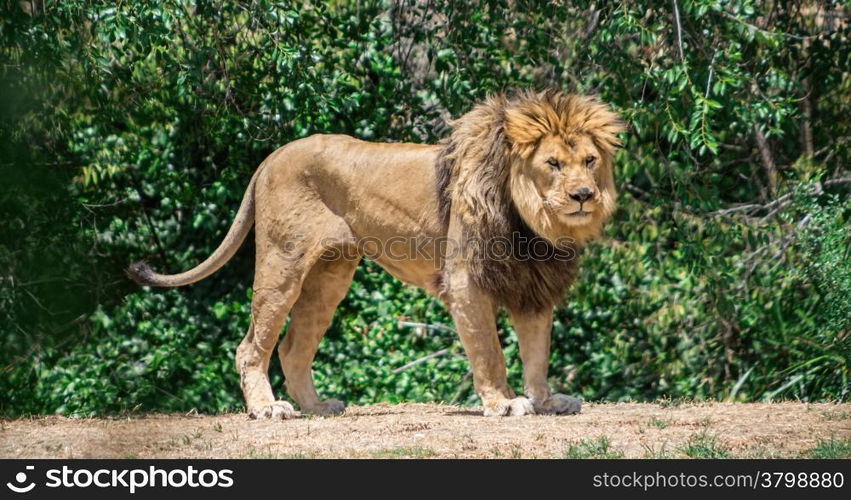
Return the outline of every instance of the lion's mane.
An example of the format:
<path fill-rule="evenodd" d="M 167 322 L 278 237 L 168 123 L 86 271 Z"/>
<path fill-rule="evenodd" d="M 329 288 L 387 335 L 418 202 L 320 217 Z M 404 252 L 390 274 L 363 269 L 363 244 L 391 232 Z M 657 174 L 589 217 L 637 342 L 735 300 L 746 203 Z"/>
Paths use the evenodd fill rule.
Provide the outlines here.
<path fill-rule="evenodd" d="M 476 284 L 491 294 L 500 304 L 517 311 L 545 309 L 557 304 L 576 276 L 578 255 L 588 241 L 598 236 L 604 223 L 615 210 L 615 193 L 611 173 L 613 154 L 620 143 L 616 134 L 624 129 L 618 117 L 603 104 L 592 98 L 549 90 L 540 93 L 526 92 L 509 99 L 502 94 L 490 97 L 486 101 L 451 123 L 452 132 L 444 142 L 436 164 L 439 217 L 446 223 L 454 213 L 462 224 L 465 248 L 472 251 L 466 255 L 468 268 Z M 511 190 L 512 166 L 532 153 L 538 141 L 547 134 L 556 134 L 566 139 L 580 133 L 590 136 L 602 157 L 601 189 L 603 193 L 602 206 L 588 225 L 576 228 L 560 227 L 558 245 L 545 232 L 555 224 L 535 207 L 535 221 L 525 221 L 518 210 L 518 204 L 532 206 L 540 201 L 531 193 L 518 200 Z M 493 258 L 491 242 L 497 239 L 511 242 L 511 255 L 506 258 Z M 546 259 L 530 258 L 543 253 L 551 257 Z"/>

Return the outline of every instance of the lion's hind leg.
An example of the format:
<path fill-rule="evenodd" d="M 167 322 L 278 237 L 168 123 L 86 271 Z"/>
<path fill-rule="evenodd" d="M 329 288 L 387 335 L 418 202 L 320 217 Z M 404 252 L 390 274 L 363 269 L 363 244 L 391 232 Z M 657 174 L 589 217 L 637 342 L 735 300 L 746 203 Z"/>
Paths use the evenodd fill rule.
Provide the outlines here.
<path fill-rule="evenodd" d="M 543 310 L 523 312 L 517 311 L 511 311 L 511 319 L 518 337 L 520 354 L 523 366 L 524 391 L 534 406 L 536 413 L 545 414 L 578 414 L 581 410 L 581 402 L 578 398 L 562 394 L 552 394 L 547 381 L 548 365 L 550 350 L 552 319 L 552 311 L 549 307 Z"/>
<path fill-rule="evenodd" d="M 303 284 L 300 296 L 293 308 L 286 334 L 278 349 L 288 394 L 297 402 L 302 412 L 312 414 L 338 414 L 344 411 L 345 405 L 336 399 L 320 400 L 315 389 L 312 375 L 311 366 L 319 344 L 332 320 L 336 308 L 345 296 L 353 278 L 359 259 L 339 256 L 334 260 L 319 260 L 309 272 Z"/>
<path fill-rule="evenodd" d="M 271 356 L 277 343 L 288 314 L 298 298 L 305 278 L 321 254 L 309 250 L 312 246 L 309 242 L 303 241 L 290 247 L 275 244 L 265 237 L 264 227 L 258 227 L 258 252 L 253 291 L 251 322 L 248 332 L 236 350 L 236 363 L 248 413 L 251 418 L 293 418 L 299 415 L 289 402 L 275 399 L 268 377 L 268 369 Z"/>
<path fill-rule="evenodd" d="M 287 401 L 276 401 L 268 377 L 268 367 L 270 358 L 293 299 L 291 290 L 255 290 L 252 305 L 252 319 L 247 333 L 237 349 L 236 358 L 237 370 L 240 375 L 240 382 L 249 416 L 256 419 L 285 419 L 297 417 L 298 413 Z"/>

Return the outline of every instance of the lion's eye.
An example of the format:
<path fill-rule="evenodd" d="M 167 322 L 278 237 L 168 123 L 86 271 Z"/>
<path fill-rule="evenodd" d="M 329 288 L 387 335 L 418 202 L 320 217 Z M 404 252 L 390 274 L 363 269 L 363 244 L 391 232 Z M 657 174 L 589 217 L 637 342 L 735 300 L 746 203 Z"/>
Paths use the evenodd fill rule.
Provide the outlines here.
<path fill-rule="evenodd" d="M 552 167 L 556 169 L 560 169 L 561 165 L 559 161 L 553 158 L 549 158 L 546 163 Z"/>
<path fill-rule="evenodd" d="M 593 167 L 596 161 L 596 157 L 594 156 L 587 156 L 585 160 L 586 167 L 591 168 Z"/>

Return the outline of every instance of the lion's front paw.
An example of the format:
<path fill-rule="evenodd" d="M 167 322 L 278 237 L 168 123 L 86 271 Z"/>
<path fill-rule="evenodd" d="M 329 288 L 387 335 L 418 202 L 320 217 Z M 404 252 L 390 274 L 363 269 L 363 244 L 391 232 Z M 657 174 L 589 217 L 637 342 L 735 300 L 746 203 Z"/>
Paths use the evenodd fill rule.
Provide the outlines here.
<path fill-rule="evenodd" d="M 345 410 L 345 404 L 339 400 L 333 399 L 326 399 L 328 400 L 320 401 L 313 405 L 301 407 L 303 413 L 315 415 L 337 415 L 343 413 Z"/>
<path fill-rule="evenodd" d="M 536 414 L 535 409 L 531 401 L 525 397 L 518 397 L 511 399 L 502 399 L 486 402 L 484 405 L 484 416 L 488 417 L 499 416 L 519 416 Z"/>
<path fill-rule="evenodd" d="M 256 408 L 249 411 L 249 417 L 252 419 L 290 419 L 299 417 L 300 415 L 289 402 L 283 401 L 276 401 L 271 404 Z"/>
<path fill-rule="evenodd" d="M 562 394 L 553 394 L 544 401 L 543 403 L 535 405 L 535 409 L 538 413 L 545 414 L 578 414 L 581 410 L 581 401 L 577 398 Z"/>

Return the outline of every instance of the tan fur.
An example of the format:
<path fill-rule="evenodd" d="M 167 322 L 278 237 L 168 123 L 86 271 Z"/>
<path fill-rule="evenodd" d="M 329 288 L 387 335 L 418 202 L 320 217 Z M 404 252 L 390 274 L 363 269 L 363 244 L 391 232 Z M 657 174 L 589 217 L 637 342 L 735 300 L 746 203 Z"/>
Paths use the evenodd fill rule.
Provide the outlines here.
<path fill-rule="evenodd" d="M 254 222 L 256 238 L 256 267 L 250 329 L 237 350 L 236 363 L 249 414 L 256 418 L 290 418 L 299 414 L 287 401 L 276 401 L 268 377 L 268 364 L 288 314 L 292 315 L 285 340 L 278 347 L 288 392 L 305 413 L 336 413 L 344 410 L 341 401 L 318 399 L 311 376 L 312 359 L 336 308 L 346 293 L 360 257 L 366 254 L 399 279 L 439 296 L 449 308 L 472 367 L 475 388 L 483 400 L 485 415 L 579 412 L 578 399 L 550 393 L 546 379 L 552 309 L 574 277 L 577 255 L 612 214 L 616 197 L 611 173 L 612 159 L 622 125 L 606 106 L 590 98 L 549 91 L 491 98 L 454 122 L 452 135 L 439 145 L 369 143 L 345 136 L 317 135 L 288 144 L 267 157 L 252 179 L 232 228 L 216 252 L 196 268 L 179 275 L 160 275 L 144 264 L 133 264 L 128 273 L 142 285 L 179 286 L 207 277 L 233 255 Z M 495 330 L 495 312 L 501 306 L 508 308 L 519 337 L 526 397 L 517 397 L 507 385 L 504 360 Z M 376 247 L 385 249 L 393 242 L 446 239 L 456 249 L 470 246 L 474 251 L 419 253 L 405 243 L 376 255 Z M 514 238 L 516 244 L 506 259 L 487 259 L 482 244 L 493 238 Z M 556 258 L 529 261 L 527 237 L 537 238 Z"/>

